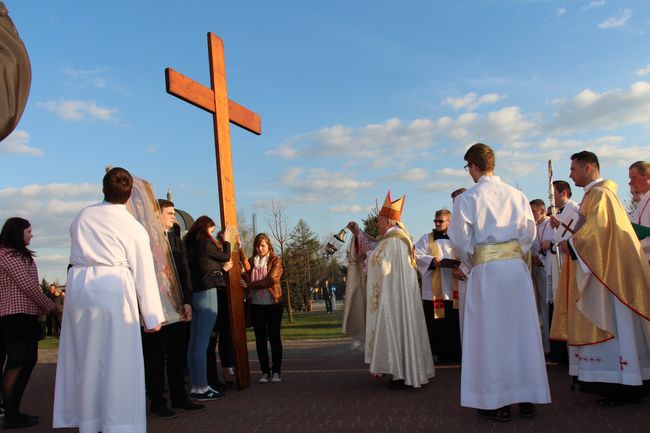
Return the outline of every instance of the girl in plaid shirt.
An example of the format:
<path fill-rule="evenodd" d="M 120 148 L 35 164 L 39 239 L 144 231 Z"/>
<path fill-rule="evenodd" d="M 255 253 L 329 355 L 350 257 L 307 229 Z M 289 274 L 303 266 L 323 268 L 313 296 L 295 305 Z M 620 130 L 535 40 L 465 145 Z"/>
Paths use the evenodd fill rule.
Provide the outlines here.
<path fill-rule="evenodd" d="M 37 362 L 39 330 L 37 320 L 39 314 L 47 314 L 55 310 L 55 305 L 41 290 L 32 251 L 27 248 L 32 237 L 30 222 L 22 218 L 14 217 L 6 221 L 0 233 L 0 328 L 7 355 L 6 367 L 2 382 L 2 392 L 6 413 L 4 421 L 5 429 L 24 427 L 38 424 L 38 417 L 20 413 L 20 402 L 32 371 Z"/>

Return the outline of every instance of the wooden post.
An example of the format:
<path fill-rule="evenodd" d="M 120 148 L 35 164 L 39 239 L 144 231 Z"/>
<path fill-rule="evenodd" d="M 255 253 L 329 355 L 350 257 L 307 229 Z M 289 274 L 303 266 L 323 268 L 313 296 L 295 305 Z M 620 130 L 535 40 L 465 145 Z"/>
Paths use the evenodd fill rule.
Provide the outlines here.
<path fill-rule="evenodd" d="M 228 99 L 223 40 L 210 32 L 208 38 L 211 87 L 210 89 L 170 68 L 166 68 L 166 86 L 167 92 L 213 114 L 213 118 L 220 213 L 222 227 L 229 226 L 235 233 L 237 228 L 234 180 L 229 124 L 232 123 L 258 135 L 261 135 L 261 120 L 258 114 Z M 243 306 L 243 291 L 239 283 L 241 269 L 238 247 L 232 244 L 233 266 L 229 273 L 229 298 L 230 325 L 234 351 L 237 383 L 239 389 L 244 389 L 250 386 L 249 366 Z"/>

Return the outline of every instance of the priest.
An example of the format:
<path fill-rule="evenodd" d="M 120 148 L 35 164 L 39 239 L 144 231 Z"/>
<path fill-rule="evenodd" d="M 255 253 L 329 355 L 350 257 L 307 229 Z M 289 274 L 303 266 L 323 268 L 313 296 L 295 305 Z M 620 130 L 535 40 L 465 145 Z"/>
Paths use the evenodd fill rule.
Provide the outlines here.
<path fill-rule="evenodd" d="M 458 305 L 458 286 L 459 280 L 452 275 L 457 263 L 447 232 L 451 217 L 451 212 L 446 209 L 439 209 L 434 216 L 434 230 L 422 236 L 415 245 L 416 260 L 419 272 L 422 276 L 422 300 L 430 346 L 437 363 L 452 362 L 459 362 L 461 353 L 460 346 L 459 314 Z"/>
<path fill-rule="evenodd" d="M 639 195 L 639 201 L 634 212 L 630 217 L 632 223 L 648 227 L 650 227 L 650 162 L 642 161 L 638 161 L 629 166 L 629 176 L 630 180 L 629 184 L 632 191 Z M 642 246 L 645 257 L 650 265 L 650 237 L 646 237 L 640 241 Z"/>
<path fill-rule="evenodd" d="M 418 388 L 427 383 L 434 374 L 433 360 L 426 332 L 426 327 L 417 278 L 414 250 L 410 237 L 401 222 L 401 218 L 405 197 L 392 202 L 389 192 L 379 213 L 377 223 L 381 240 L 368 256 L 366 293 L 367 297 L 365 359 L 373 376 L 393 375 L 389 388 L 398 389 L 409 387 Z"/>
<path fill-rule="evenodd" d="M 569 374 L 584 382 L 601 385 L 588 387 L 604 396 L 597 402 L 608 407 L 638 401 L 644 394 L 642 383 L 650 377 L 650 271 L 638 240 L 626 213 L 616 194 L 617 187 L 614 182 L 601 178 L 598 158 L 593 152 L 583 151 L 571 156 L 570 175 L 576 186 L 584 188 L 585 194 L 579 208 L 579 219 L 572 237 L 560 245 L 567 253 L 558 288 L 555 314 L 550 337 L 566 342 L 572 347 Z"/>
<path fill-rule="evenodd" d="M 518 403 L 521 417 L 534 416 L 534 403 L 550 403 L 550 396 L 533 285 L 529 271 L 522 256 L 529 252 L 535 238 L 535 222 L 527 199 L 522 192 L 508 185 L 494 175 L 495 159 L 494 151 L 486 144 L 478 143 L 471 146 L 465 154 L 466 168 L 476 185 L 455 198 L 453 216 L 448 233 L 456 252 L 469 272 L 465 303 L 462 349 L 463 353 L 461 377 L 461 406 L 476 408 L 479 416 L 499 421 L 509 421 L 511 417 L 511 404 Z"/>

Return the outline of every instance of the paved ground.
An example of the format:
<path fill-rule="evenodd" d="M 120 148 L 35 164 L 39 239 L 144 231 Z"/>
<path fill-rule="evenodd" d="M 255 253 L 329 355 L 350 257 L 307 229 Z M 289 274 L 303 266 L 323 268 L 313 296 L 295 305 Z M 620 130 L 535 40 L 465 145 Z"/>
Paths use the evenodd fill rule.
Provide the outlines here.
<path fill-rule="evenodd" d="M 512 423 L 499 423 L 477 418 L 473 410 L 459 407 L 459 391 L 460 369 L 456 366 L 444 366 L 436 368 L 436 377 L 426 386 L 418 390 L 389 391 L 385 382 L 372 380 L 364 367 L 361 353 L 349 351 L 346 339 L 336 341 L 286 343 L 282 383 L 257 384 L 259 373 L 253 347 L 249 345 L 253 386 L 243 391 L 229 391 L 225 400 L 208 403 L 207 409 L 197 413 L 181 413 L 177 419 L 168 420 L 148 416 L 148 432 L 199 433 L 210 432 L 245 433 L 261 432 L 270 433 L 445 432 L 563 432 L 597 433 L 604 432 L 647 433 L 650 429 L 650 400 L 641 404 L 612 408 L 598 407 L 593 396 L 570 391 L 568 376 L 560 366 L 548 365 L 553 404 L 539 406 L 536 418 L 520 419 L 514 409 Z M 24 412 L 41 415 L 42 424 L 23 432 L 50 432 L 55 365 L 55 351 L 41 351 L 39 364 L 35 370 L 24 400 Z M 63 433 L 77 430 L 56 430 Z"/>

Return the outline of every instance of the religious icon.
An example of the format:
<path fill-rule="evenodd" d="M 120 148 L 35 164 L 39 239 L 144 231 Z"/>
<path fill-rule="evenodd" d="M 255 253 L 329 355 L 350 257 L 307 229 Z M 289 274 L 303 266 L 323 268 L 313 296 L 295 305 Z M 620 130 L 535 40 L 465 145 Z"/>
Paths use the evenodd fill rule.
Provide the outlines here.
<path fill-rule="evenodd" d="M 165 320 L 164 324 L 174 323 L 184 319 L 182 291 L 170 246 L 161 219 L 157 200 L 152 187 L 150 183 L 133 175 L 133 187 L 131 196 L 126 205 L 127 209 L 144 227 L 149 235 L 156 273 Z"/>

